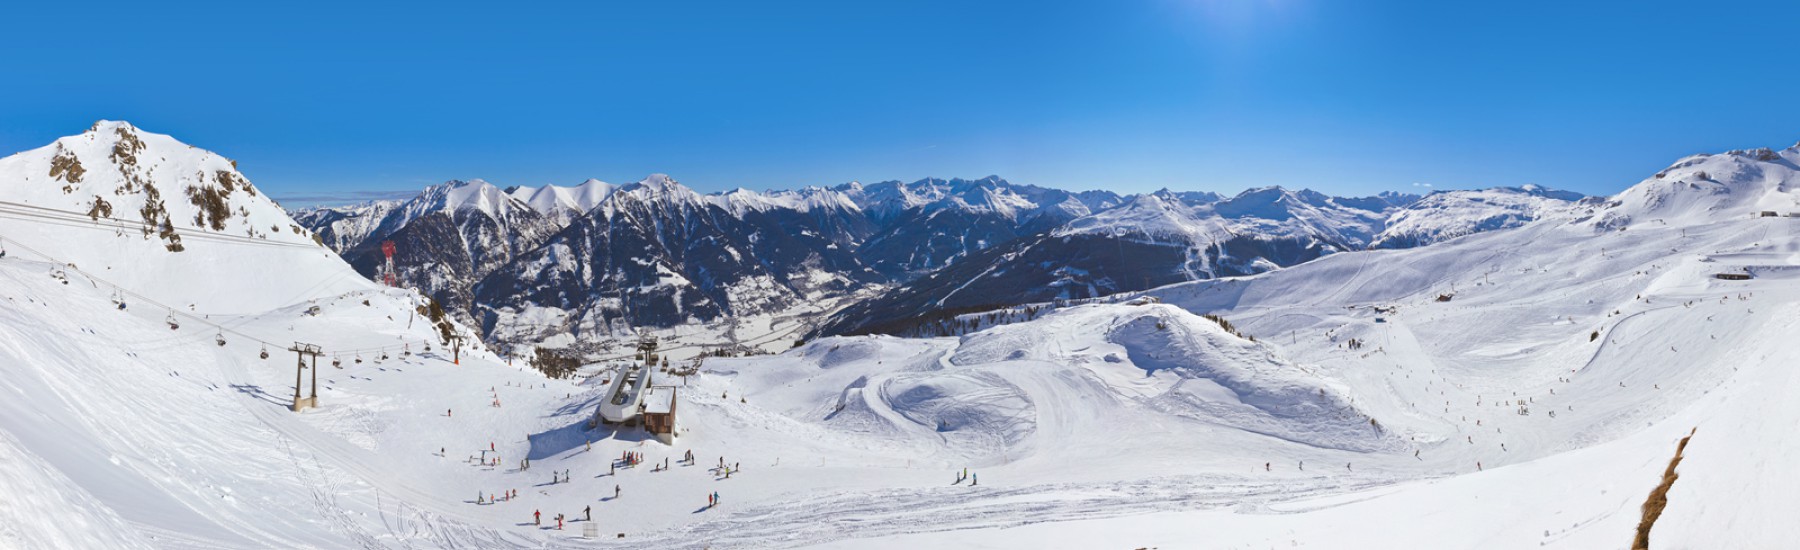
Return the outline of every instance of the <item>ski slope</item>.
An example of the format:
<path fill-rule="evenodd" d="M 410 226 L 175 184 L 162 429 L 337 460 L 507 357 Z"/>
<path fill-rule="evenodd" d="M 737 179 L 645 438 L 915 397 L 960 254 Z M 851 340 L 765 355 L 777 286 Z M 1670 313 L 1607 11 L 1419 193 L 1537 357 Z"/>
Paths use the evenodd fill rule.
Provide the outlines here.
<path fill-rule="evenodd" d="M 601 364 L 579 379 L 549 379 L 470 344 L 455 361 L 413 292 L 375 286 L 316 245 L 277 246 L 195 237 L 174 253 L 156 239 L 0 215 L 0 490 L 0 548 L 688 548 L 1147 547 L 1174 548 L 1585 548 L 1625 546 L 1680 437 L 1694 434 L 1651 540 L 1654 548 L 1782 548 L 1799 478 L 1788 469 L 1800 410 L 1787 396 L 1796 381 L 1790 339 L 1800 321 L 1800 218 L 1757 216 L 1791 199 L 1799 150 L 1693 157 L 1609 201 L 1593 201 L 1537 222 L 1412 249 L 1346 253 L 1255 276 L 1166 286 L 1117 303 L 1083 305 L 953 338 L 828 337 L 773 356 L 706 360 L 696 376 L 657 375 L 655 383 L 677 385 L 682 432 L 671 447 L 634 428 L 587 427 L 619 365 Z M 292 413 L 295 341 L 321 345 L 317 408 Z M 1717 280 L 1715 273 L 1751 273 L 1752 280 Z M 642 453 L 642 465 L 619 464 L 624 452 Z"/>

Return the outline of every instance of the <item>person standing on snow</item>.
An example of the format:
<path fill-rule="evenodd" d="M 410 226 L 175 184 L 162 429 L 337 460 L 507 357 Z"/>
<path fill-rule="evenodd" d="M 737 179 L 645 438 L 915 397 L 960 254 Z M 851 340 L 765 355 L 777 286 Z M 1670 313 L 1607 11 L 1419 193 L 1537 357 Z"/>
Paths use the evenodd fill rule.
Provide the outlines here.
<path fill-rule="evenodd" d="M 534 525 L 541 526 L 541 511 L 537 510 L 534 510 Z"/>
<path fill-rule="evenodd" d="M 621 492 L 621 488 L 619 485 L 615 485 L 615 499 L 619 499 Z"/>
<path fill-rule="evenodd" d="M 591 506 L 585 506 L 584 509 L 584 521 L 591 521 Z"/>

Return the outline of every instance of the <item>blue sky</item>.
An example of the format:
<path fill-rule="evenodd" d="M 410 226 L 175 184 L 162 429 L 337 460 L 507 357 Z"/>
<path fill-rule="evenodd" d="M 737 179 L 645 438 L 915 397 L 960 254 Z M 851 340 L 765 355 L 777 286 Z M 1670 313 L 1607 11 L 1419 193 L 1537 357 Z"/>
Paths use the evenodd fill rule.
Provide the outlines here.
<path fill-rule="evenodd" d="M 1337 0 L 1168 0 L 1072 2 L 589 2 L 567 3 L 231 3 L 202 4 L 35 2 L 11 4 L 0 40 L 0 152 L 22 151 L 83 130 L 95 119 L 121 119 L 233 157 L 252 180 L 276 197 L 409 190 L 451 178 L 483 178 L 501 185 L 574 184 L 590 176 L 621 183 L 661 171 L 703 191 L 997 174 L 1019 183 L 1136 192 L 1163 188 L 1233 192 L 1252 186 L 1281 185 L 1345 194 L 1535 183 L 1596 194 L 1612 194 L 1689 153 L 1792 144 L 1800 138 L 1799 73 L 1790 66 L 1800 6 L 1793 2 L 1495 2 L 1392 2 Z"/>

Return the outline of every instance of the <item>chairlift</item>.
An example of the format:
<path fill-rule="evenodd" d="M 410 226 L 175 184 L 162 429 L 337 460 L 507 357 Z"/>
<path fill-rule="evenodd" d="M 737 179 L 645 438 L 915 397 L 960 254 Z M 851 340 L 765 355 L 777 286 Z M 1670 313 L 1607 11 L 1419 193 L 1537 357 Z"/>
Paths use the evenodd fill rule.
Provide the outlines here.
<path fill-rule="evenodd" d="M 384 351 L 382 351 L 379 359 L 383 361 L 388 360 L 389 358 L 388 354 Z"/>
<path fill-rule="evenodd" d="M 361 364 L 363 361 L 361 357 L 360 358 L 360 353 L 357 353 L 353 361 L 357 364 Z"/>
<path fill-rule="evenodd" d="M 410 344 L 403 344 L 403 357 L 410 357 L 411 354 L 410 349 Z"/>
<path fill-rule="evenodd" d="M 265 360 L 269 358 L 269 353 L 265 344 L 261 348 L 260 354 L 260 358 Z"/>
<path fill-rule="evenodd" d="M 332 367 L 341 369 L 341 359 L 335 355 L 332 361 Z"/>
<path fill-rule="evenodd" d="M 166 322 L 169 326 L 171 330 L 176 330 L 180 328 L 180 326 L 171 312 L 166 318 Z"/>
<path fill-rule="evenodd" d="M 226 340 L 223 335 L 221 331 L 216 334 L 216 343 L 222 347 L 226 345 Z"/>

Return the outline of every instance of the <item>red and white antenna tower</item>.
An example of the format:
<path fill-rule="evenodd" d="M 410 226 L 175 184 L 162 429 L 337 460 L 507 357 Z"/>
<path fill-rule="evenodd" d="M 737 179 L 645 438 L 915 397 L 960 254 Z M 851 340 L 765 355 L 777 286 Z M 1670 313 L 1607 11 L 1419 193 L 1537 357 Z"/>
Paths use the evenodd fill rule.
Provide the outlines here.
<path fill-rule="evenodd" d="M 392 287 L 396 286 L 396 271 L 393 258 L 396 249 L 393 241 L 383 241 L 381 248 L 385 256 L 385 263 L 382 275 L 382 282 L 386 285 Z"/>

